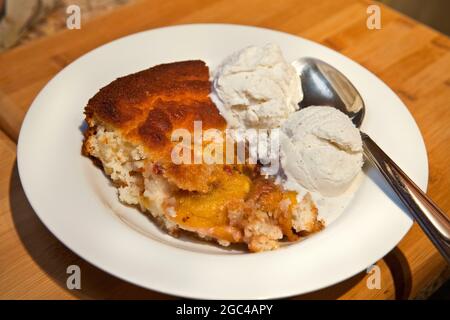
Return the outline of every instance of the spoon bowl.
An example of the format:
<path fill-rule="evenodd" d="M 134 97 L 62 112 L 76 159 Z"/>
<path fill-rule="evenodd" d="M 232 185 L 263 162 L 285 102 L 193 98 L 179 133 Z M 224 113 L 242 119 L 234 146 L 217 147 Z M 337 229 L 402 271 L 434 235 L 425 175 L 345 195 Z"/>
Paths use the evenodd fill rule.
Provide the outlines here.
<path fill-rule="evenodd" d="M 365 114 L 365 106 L 360 94 L 350 81 L 340 72 L 328 64 L 318 59 L 309 57 L 305 57 L 297 60 L 292 63 L 298 74 L 301 80 L 302 89 L 304 93 L 304 99 L 299 103 L 300 109 L 309 106 L 330 106 L 338 109 L 350 117 L 350 118 L 358 129 L 361 125 Z"/>

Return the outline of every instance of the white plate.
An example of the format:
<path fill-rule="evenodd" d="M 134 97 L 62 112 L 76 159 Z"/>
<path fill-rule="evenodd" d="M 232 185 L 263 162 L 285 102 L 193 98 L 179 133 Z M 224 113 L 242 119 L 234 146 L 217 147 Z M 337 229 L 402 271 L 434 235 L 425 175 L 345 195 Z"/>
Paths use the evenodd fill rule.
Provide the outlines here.
<path fill-rule="evenodd" d="M 229 53 L 251 44 L 260 45 L 270 42 L 278 44 L 288 60 L 309 56 L 320 58 L 341 70 L 353 83 L 362 95 L 368 109 L 363 127 L 421 188 L 426 189 L 428 177 L 427 155 L 421 135 L 411 115 L 397 96 L 381 81 L 371 73 L 353 61 L 323 46 L 295 36 L 266 29 L 234 25 L 200 24 L 170 27 L 147 31 L 120 39 L 96 49 L 73 62 L 52 79 L 36 98 L 29 110 L 22 126 L 18 147 L 18 165 L 23 187 L 32 206 L 42 221 L 54 235 L 68 247 L 86 260 L 109 273 L 140 286 L 174 295 L 198 298 L 274 298 L 306 293 L 334 284 L 360 272 L 385 255 L 399 242 L 412 225 L 412 221 L 385 187 L 376 173 L 370 169 L 354 199 L 344 213 L 323 231 L 301 242 L 276 251 L 257 254 L 241 253 L 220 248 L 211 244 L 170 237 L 157 228 L 135 209 L 121 205 L 107 178 L 86 158 L 80 155 L 82 140 L 83 109 L 89 99 L 102 87 L 118 77 L 162 63 L 190 59 L 203 59 L 212 69 Z"/>

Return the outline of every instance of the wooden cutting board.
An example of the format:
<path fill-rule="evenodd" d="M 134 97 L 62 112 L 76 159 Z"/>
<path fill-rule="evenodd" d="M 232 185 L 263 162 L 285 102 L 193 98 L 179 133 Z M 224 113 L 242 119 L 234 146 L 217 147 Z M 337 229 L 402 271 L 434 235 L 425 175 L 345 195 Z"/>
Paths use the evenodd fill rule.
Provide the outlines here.
<path fill-rule="evenodd" d="M 82 25 L 81 30 L 68 30 L 14 49 L 0 55 L 0 129 L 0 211 L 0 298 L 53 298 L 62 299 L 85 298 L 174 298 L 134 286 L 111 276 L 87 263 L 62 245 L 40 222 L 25 197 L 17 172 L 15 145 L 23 117 L 34 97 L 55 74 L 79 56 L 100 45 L 128 34 L 161 26 L 187 23 L 210 22 L 233 23 L 260 26 L 292 33 L 321 43 L 338 51 L 360 63 L 386 82 L 401 98 L 415 118 L 424 137 L 429 159 L 430 176 L 428 193 L 446 212 L 450 211 L 450 170 L 448 165 L 450 134 L 450 40 L 446 36 L 381 5 L 381 30 L 370 30 L 366 27 L 367 9 L 371 2 L 360 0 L 294 0 L 274 1 L 252 0 L 190 0 L 184 1 L 148 0 L 124 7 Z M 449 276 L 448 266 L 415 224 L 399 245 L 377 263 L 381 272 L 381 289 L 369 289 L 366 284 L 370 276 L 363 272 L 335 286 L 296 298 L 384 299 L 424 297 Z M 82 272 L 82 290 L 68 290 L 66 286 L 66 267 L 72 264 L 80 265 Z"/>

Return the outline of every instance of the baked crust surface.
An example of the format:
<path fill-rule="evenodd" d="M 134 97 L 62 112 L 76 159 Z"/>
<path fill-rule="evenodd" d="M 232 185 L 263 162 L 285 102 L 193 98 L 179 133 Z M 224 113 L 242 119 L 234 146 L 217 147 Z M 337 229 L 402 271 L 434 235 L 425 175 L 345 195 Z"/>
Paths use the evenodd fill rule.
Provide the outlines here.
<path fill-rule="evenodd" d="M 223 169 L 215 166 L 207 165 L 174 164 L 171 158 L 171 152 L 176 142 L 171 142 L 171 134 L 173 130 L 180 128 L 186 129 L 193 133 L 194 121 L 201 121 L 203 130 L 213 128 L 224 130 L 226 126 L 226 122 L 208 96 L 210 92 L 209 69 L 203 61 L 195 60 L 163 64 L 117 79 L 103 88 L 93 97 L 89 101 L 85 109 L 86 119 L 91 129 L 86 132 L 87 137 L 96 131 L 92 130 L 98 122 L 110 129 L 117 130 L 127 139 L 145 147 L 153 162 L 161 168 L 163 175 L 180 188 L 191 191 L 208 192 L 215 179 L 215 171 Z M 88 155 L 87 145 L 83 148 Z"/>

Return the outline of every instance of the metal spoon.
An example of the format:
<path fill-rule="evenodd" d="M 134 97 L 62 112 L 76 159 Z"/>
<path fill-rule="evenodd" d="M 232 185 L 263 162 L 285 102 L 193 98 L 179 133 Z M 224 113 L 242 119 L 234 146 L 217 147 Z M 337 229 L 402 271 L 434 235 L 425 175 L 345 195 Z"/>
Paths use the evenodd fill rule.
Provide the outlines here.
<path fill-rule="evenodd" d="M 371 164 L 377 168 L 410 212 L 417 222 L 449 264 L 450 264 L 450 220 L 446 215 L 382 150 L 367 134 L 361 132 L 364 154 Z M 313 58 L 302 58 L 292 63 L 300 76 L 304 96 L 299 108 L 324 105 L 335 107 L 349 116 L 357 128 L 361 126 L 365 113 L 365 106 L 361 96 L 356 89 L 345 76 L 333 67 L 323 61 Z"/>

